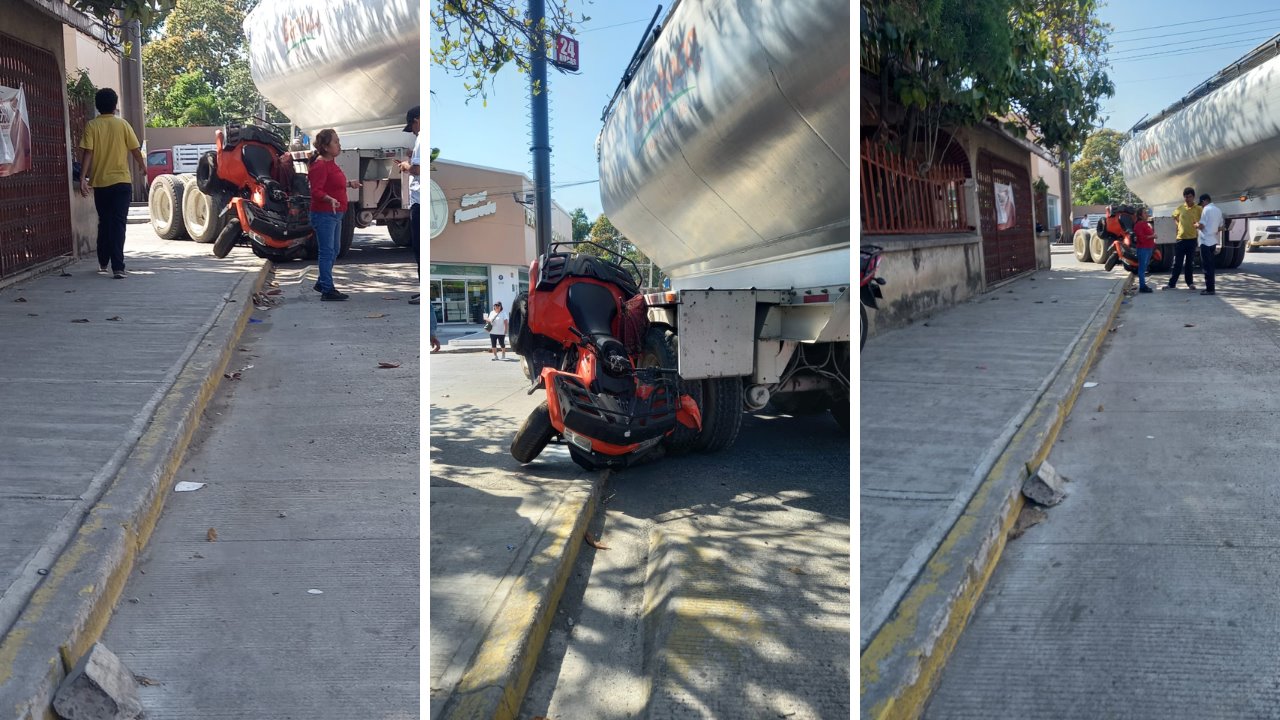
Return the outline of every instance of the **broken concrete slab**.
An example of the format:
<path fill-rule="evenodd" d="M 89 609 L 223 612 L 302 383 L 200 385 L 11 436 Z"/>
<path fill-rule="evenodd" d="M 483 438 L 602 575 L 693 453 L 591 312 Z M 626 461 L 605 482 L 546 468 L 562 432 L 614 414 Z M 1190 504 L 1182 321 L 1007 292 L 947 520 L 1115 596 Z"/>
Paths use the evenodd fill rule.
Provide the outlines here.
<path fill-rule="evenodd" d="M 1047 462 L 1043 462 L 1038 469 L 1023 484 L 1022 493 L 1025 497 L 1042 506 L 1051 507 L 1060 503 L 1066 496 L 1063 487 L 1064 478 Z"/>
<path fill-rule="evenodd" d="M 64 720 L 139 720 L 145 716 L 134 676 L 119 658 L 101 643 L 95 643 L 59 687 L 54 699 L 54 709 Z"/>

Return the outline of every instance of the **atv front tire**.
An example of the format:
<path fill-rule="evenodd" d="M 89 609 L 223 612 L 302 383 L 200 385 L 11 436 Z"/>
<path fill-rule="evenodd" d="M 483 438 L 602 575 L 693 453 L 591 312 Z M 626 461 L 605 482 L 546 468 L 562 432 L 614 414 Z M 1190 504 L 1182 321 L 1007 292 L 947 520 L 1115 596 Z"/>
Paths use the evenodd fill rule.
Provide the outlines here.
<path fill-rule="evenodd" d="M 533 461 L 545 449 L 557 432 L 551 422 L 547 401 L 542 401 L 525 420 L 515 435 L 510 448 L 511 455 L 521 464 L 526 464 Z"/>

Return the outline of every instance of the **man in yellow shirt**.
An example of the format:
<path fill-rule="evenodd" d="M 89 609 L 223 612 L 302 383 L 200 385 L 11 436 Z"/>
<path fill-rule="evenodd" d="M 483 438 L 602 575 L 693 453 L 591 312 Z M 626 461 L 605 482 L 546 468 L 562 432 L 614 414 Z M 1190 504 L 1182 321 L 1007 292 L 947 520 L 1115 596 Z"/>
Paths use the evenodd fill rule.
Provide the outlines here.
<path fill-rule="evenodd" d="M 80 185 L 81 195 L 87 197 L 92 185 L 98 218 L 97 250 L 100 274 L 108 274 L 108 263 L 115 279 L 124 279 L 125 264 L 123 254 L 129 208 L 132 197 L 132 185 L 128 162 L 131 156 L 140 172 L 145 174 L 145 161 L 140 150 L 140 144 L 131 126 L 115 114 L 118 106 L 118 94 L 110 88 L 103 88 L 96 93 L 95 102 L 99 115 L 87 123 L 80 146 L 82 167 Z"/>
<path fill-rule="evenodd" d="M 1175 250 L 1172 275 L 1165 289 L 1175 289 L 1178 277 L 1183 271 L 1185 259 L 1185 280 L 1189 290 L 1195 290 L 1193 279 L 1193 258 L 1197 252 L 1198 238 L 1198 230 L 1197 225 L 1200 221 L 1203 209 L 1197 204 L 1195 190 L 1188 186 L 1184 191 L 1184 205 L 1177 206 L 1172 215 L 1177 227 Z"/>

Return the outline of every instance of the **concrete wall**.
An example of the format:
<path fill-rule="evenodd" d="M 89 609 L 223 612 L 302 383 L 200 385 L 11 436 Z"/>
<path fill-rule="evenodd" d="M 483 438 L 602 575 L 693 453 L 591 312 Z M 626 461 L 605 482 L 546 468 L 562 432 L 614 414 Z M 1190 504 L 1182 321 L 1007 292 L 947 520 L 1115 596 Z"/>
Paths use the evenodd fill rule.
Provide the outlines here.
<path fill-rule="evenodd" d="M 524 174 L 459 164 L 437 159 L 430 178 L 441 187 L 448 201 L 449 217 L 447 227 L 431 242 L 431 260 L 438 263 L 465 263 L 526 266 L 533 259 L 527 255 L 525 207 L 517 202 L 512 194 L 522 194 L 525 183 Z M 492 214 L 458 222 L 458 210 L 471 210 L 489 203 L 496 205 L 496 211 Z M 461 202 L 463 195 L 474 195 L 486 192 L 485 201 L 463 209 Z"/>
<path fill-rule="evenodd" d="M 71 179 L 71 162 L 75 152 L 75 144 L 80 138 L 70 138 L 69 120 L 66 114 L 65 75 L 66 59 L 64 27 L 60 21 L 32 6 L 18 0 L 0 0 L 0 17 L 4 18 L 0 31 L 52 53 L 63 78 L 62 89 L 63 121 L 67 151 L 65 164 L 67 193 L 70 200 L 71 232 L 73 241 L 73 251 L 78 258 L 96 253 L 96 235 L 97 217 L 92 197 L 83 198 L 76 192 Z"/>
<path fill-rule="evenodd" d="M 166 149 L 170 149 L 176 145 L 215 143 L 214 134 L 218 128 L 214 126 L 197 126 L 195 127 L 169 128 L 158 128 L 148 127 L 144 129 L 145 136 L 142 140 L 147 151 Z"/>
<path fill-rule="evenodd" d="M 63 40 L 65 50 L 64 67 L 67 75 L 74 75 L 80 69 L 86 70 L 95 87 L 99 88 L 108 87 L 120 90 L 120 64 L 118 55 L 102 50 L 96 40 L 90 38 L 72 27 L 62 26 Z"/>

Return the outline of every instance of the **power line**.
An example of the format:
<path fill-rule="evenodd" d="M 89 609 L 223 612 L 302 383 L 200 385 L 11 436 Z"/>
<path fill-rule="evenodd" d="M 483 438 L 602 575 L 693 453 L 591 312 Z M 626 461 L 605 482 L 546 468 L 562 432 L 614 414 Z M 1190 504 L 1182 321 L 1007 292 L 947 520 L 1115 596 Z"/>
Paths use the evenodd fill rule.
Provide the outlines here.
<path fill-rule="evenodd" d="M 1139 32 L 1172 27 L 1209 22 L 1220 20 L 1233 19 L 1280 12 L 1280 9 L 1276 9 L 1247 13 L 1186 21 L 1158 26 L 1151 26 L 1129 30 L 1113 31 L 1111 35 L 1116 35 L 1128 33 Z"/>
<path fill-rule="evenodd" d="M 1173 43 L 1165 43 L 1115 51 L 1113 52 L 1122 54 L 1129 53 L 1141 53 L 1150 50 L 1157 50 L 1162 49 L 1175 50 L 1184 45 L 1197 42 L 1203 42 L 1204 38 L 1193 38 Z M 1232 41 L 1235 42 L 1257 42 L 1275 37 L 1276 33 L 1269 32 L 1265 35 L 1258 36 L 1255 38 L 1240 38 Z M 1111 53 L 1107 57 L 1114 57 Z"/>
<path fill-rule="evenodd" d="M 1124 62 L 1142 60 L 1174 55 L 1193 54 L 1199 52 L 1208 52 L 1219 49 L 1242 47 L 1257 47 L 1259 44 L 1257 39 L 1245 39 L 1222 43 L 1216 43 L 1177 49 L 1165 52 L 1151 53 L 1120 58 L 1108 58 L 1108 64 L 1120 61 Z"/>
<path fill-rule="evenodd" d="M 600 30 L 608 29 L 636 24 L 650 21 L 649 16 L 641 19 L 605 26 L 595 27 L 581 31 L 579 34 L 584 34 Z"/>
<path fill-rule="evenodd" d="M 1168 37 L 1168 33 L 1156 33 L 1149 36 L 1129 38 L 1125 38 L 1117 40 L 1109 40 L 1109 43 L 1113 45 L 1121 43 L 1128 43 L 1145 41 Z M 1223 30 L 1235 30 L 1238 26 L 1237 22 L 1232 24 L 1208 28 L 1202 28 L 1196 29 L 1199 33 Z M 1262 22 L 1270 22 L 1269 20 Z"/>

